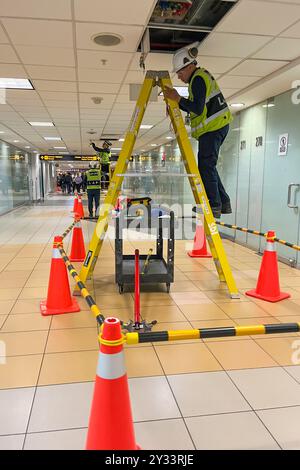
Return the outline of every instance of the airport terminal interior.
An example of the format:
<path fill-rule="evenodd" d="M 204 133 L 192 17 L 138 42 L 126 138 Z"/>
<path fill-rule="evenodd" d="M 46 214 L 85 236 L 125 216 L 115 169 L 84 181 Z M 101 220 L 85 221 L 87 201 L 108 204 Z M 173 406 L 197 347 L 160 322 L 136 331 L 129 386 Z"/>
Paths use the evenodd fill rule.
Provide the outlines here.
<path fill-rule="evenodd" d="M 152 449 L 157 450 L 300 450 L 300 0 L 8 0 L 0 0 L 0 450 Z"/>

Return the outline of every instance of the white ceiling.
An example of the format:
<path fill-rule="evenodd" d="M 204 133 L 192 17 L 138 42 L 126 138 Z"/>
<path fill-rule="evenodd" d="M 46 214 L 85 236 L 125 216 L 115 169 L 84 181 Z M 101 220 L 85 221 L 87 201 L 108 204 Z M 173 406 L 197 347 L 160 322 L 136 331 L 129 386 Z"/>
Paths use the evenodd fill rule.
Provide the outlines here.
<path fill-rule="evenodd" d="M 0 122 L 1 138 L 9 142 L 20 141 L 17 145 L 22 148 L 29 146 L 42 152 L 48 152 L 52 145 L 66 145 L 70 152 L 90 154 L 89 140 L 92 136 L 88 132 L 93 128 L 97 139 L 102 133 L 124 135 L 131 117 L 135 103 L 129 101 L 129 83 L 142 83 L 144 75 L 139 66 L 139 54 L 137 48 L 156 2 L 155 0 L 49 0 L 1 0 L 0 33 L 0 77 L 30 78 L 36 90 L 8 90 L 6 105 L 0 105 Z M 299 79 L 300 37 L 300 0 L 239 0 L 201 45 L 199 51 L 199 64 L 213 72 L 229 102 L 242 100 L 247 106 L 290 88 L 292 81 Z M 153 125 L 153 129 L 140 131 L 136 149 L 149 148 L 151 143 L 162 144 L 170 133 L 163 98 L 159 97 L 157 103 L 151 102 L 145 114 L 144 123 Z M 150 53 L 146 61 L 147 69 L 172 71 L 172 54 Z M 102 32 L 118 34 L 123 38 L 118 46 L 100 47 L 91 41 L 92 36 Z M 49 120 L 55 122 L 55 128 L 31 127 L 27 121 Z M 43 136 L 60 136 L 63 142 L 48 143 Z M 103 98 L 101 104 L 95 104 L 91 99 L 96 96 Z M 182 85 L 173 75 L 173 84 Z"/>

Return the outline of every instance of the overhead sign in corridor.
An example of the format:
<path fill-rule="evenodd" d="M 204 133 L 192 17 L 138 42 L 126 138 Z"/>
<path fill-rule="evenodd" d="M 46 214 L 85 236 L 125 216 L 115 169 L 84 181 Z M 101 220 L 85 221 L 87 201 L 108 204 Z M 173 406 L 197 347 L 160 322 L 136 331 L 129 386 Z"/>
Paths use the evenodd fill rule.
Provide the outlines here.
<path fill-rule="evenodd" d="M 39 158 L 42 161 L 93 161 L 100 161 L 100 157 L 96 155 L 90 155 L 84 156 L 86 155 L 40 155 Z"/>

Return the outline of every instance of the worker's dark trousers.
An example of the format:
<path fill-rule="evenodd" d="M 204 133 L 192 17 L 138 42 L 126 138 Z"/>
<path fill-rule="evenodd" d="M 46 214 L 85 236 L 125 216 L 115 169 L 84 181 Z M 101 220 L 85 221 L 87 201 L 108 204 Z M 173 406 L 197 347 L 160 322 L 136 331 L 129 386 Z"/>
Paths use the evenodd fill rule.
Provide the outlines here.
<path fill-rule="evenodd" d="M 208 132 L 204 134 L 199 138 L 198 155 L 198 166 L 205 188 L 211 207 L 219 207 L 223 204 L 230 201 L 230 199 L 222 183 L 216 168 L 220 148 L 228 133 L 229 129 L 229 124 L 218 131 Z"/>
<path fill-rule="evenodd" d="M 109 183 L 109 164 L 101 164 L 101 171 L 102 175 L 101 180 L 101 188 L 104 189 L 108 189 Z"/>
<path fill-rule="evenodd" d="M 89 215 L 92 216 L 93 216 L 93 201 L 95 201 L 95 216 L 99 205 L 100 199 L 100 189 L 89 189 L 87 190 L 88 200 L 88 205 Z"/>

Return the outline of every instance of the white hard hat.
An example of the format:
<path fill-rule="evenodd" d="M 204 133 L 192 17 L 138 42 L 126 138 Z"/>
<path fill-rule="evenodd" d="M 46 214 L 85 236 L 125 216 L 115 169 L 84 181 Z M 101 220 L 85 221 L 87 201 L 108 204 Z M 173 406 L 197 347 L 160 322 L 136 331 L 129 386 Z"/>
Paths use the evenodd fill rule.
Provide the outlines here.
<path fill-rule="evenodd" d="M 173 59 L 173 72 L 178 72 L 178 71 L 192 63 L 196 62 L 196 58 L 198 54 L 198 47 L 200 43 L 199 42 L 195 42 L 189 46 L 183 48 L 179 50 L 174 54 Z"/>

